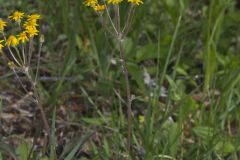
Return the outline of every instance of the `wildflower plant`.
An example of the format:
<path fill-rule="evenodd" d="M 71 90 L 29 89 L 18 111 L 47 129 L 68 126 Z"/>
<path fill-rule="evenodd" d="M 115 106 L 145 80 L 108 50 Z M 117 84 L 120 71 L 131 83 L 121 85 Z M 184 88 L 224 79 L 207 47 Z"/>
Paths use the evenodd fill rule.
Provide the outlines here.
<path fill-rule="evenodd" d="M 0 32 L 1 36 L 0 41 L 0 52 L 3 56 L 4 59 L 9 67 L 13 72 L 17 78 L 17 79 L 26 93 L 29 94 L 34 103 L 37 105 L 41 113 L 41 116 L 44 123 L 45 128 L 48 134 L 50 133 L 50 128 L 47 121 L 41 102 L 39 93 L 36 84 L 37 84 L 41 50 L 44 40 L 44 36 L 40 36 L 38 53 L 37 58 L 37 67 L 34 72 L 31 67 L 32 65 L 32 55 L 34 51 L 33 47 L 34 42 L 39 33 L 38 26 L 39 26 L 38 22 L 41 18 L 40 14 L 35 14 L 25 15 L 25 13 L 18 11 L 14 11 L 8 18 L 8 22 L 0 18 Z M 31 89 L 29 90 L 24 86 L 22 80 L 19 75 L 20 74 L 25 75 L 31 86 Z M 14 28 L 14 33 L 9 27 L 6 33 L 7 24 L 11 23 L 16 24 L 16 28 Z M 15 31 L 17 29 L 17 34 Z"/>
<path fill-rule="evenodd" d="M 109 34 L 116 40 L 118 47 L 118 52 L 119 50 L 121 60 L 120 61 L 122 66 L 125 79 L 126 90 L 127 98 L 127 103 L 128 135 L 128 141 L 127 148 L 130 154 L 131 152 L 131 142 L 132 128 L 131 124 L 132 114 L 131 103 L 133 99 L 131 93 L 129 79 L 129 75 L 126 63 L 125 53 L 123 45 L 125 39 L 128 34 L 132 21 L 135 10 L 136 7 L 143 4 L 143 0 L 90 0 L 86 0 L 82 3 L 86 6 L 92 8 L 99 17 L 100 21 L 102 25 Z M 123 3 L 128 3 L 129 5 L 127 13 L 127 16 L 123 22 L 119 21 L 122 20 L 120 13 L 120 7 Z M 112 13 L 114 14 L 109 14 Z"/>

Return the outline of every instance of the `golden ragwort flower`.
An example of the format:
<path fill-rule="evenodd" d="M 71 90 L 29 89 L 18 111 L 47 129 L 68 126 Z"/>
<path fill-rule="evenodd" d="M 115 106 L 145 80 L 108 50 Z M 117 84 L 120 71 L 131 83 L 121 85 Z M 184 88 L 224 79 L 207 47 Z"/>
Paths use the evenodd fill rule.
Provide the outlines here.
<path fill-rule="evenodd" d="M 105 5 L 101 5 L 97 4 L 98 5 L 94 6 L 94 10 L 97 11 L 104 11 L 105 9 Z"/>
<path fill-rule="evenodd" d="M 0 32 L 4 32 L 3 31 L 6 26 L 7 22 L 6 22 L 1 19 L 0 20 Z"/>
<path fill-rule="evenodd" d="M 25 31 L 21 33 L 18 35 L 18 41 L 20 42 L 21 41 L 23 43 L 27 42 L 29 39 L 27 36 L 27 33 Z"/>
<path fill-rule="evenodd" d="M 38 14 L 31 14 L 33 15 L 29 15 L 27 18 L 27 19 L 26 23 L 25 21 L 23 25 L 25 29 L 25 33 L 28 33 L 29 35 L 29 37 L 35 37 L 33 36 L 38 35 L 38 31 L 39 32 L 37 28 L 38 24 L 37 25 L 37 20 L 41 19 L 41 16 Z"/>
<path fill-rule="evenodd" d="M 137 5 L 143 4 L 143 1 L 141 0 L 128 0 L 128 2 L 133 3 Z"/>
<path fill-rule="evenodd" d="M 6 42 L 6 45 L 9 46 L 13 46 L 14 47 L 18 45 L 19 43 L 18 39 L 14 36 L 12 35 L 10 36 L 9 37 Z"/>
<path fill-rule="evenodd" d="M 8 18 L 13 20 L 17 22 L 21 21 L 22 17 L 23 19 L 24 13 L 23 12 L 15 11 L 16 12 L 12 12 L 14 13 L 10 16 Z"/>
<path fill-rule="evenodd" d="M 37 14 L 32 14 L 27 16 L 27 21 L 32 21 L 41 19 L 41 15 Z"/>
<path fill-rule="evenodd" d="M 123 1 L 121 0 L 107 0 L 107 3 L 110 4 L 114 4 L 115 5 L 120 3 L 121 2 Z"/>
<path fill-rule="evenodd" d="M 26 28 L 26 31 L 29 35 L 29 37 L 34 37 L 36 34 L 37 36 L 39 31 L 35 28 L 37 27 L 32 26 L 34 27 L 30 27 Z"/>
<path fill-rule="evenodd" d="M 98 0 L 86 0 L 82 3 L 86 6 L 94 6 L 98 4 Z"/>

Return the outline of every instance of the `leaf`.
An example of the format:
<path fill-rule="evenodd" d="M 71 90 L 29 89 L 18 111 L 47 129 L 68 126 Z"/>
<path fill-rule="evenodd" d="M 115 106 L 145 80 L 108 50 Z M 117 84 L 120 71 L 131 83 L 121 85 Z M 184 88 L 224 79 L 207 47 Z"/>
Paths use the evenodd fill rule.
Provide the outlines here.
<path fill-rule="evenodd" d="M 182 121 L 186 120 L 188 118 L 189 114 L 193 112 L 198 108 L 198 104 L 196 102 L 191 96 L 187 96 L 183 101 L 180 107 L 180 115 L 179 117 L 181 120 Z"/>
<path fill-rule="evenodd" d="M 80 119 L 87 123 L 93 125 L 102 125 L 104 122 L 105 121 L 101 119 L 103 118 L 88 118 L 84 117 Z"/>
<path fill-rule="evenodd" d="M 196 134 L 206 140 L 212 137 L 213 136 L 213 132 L 214 132 L 213 128 L 205 126 L 197 126 L 199 127 L 194 127 L 193 130 L 195 133 Z"/>
<path fill-rule="evenodd" d="M 169 129 L 169 141 L 170 145 L 169 148 L 172 156 L 175 156 L 176 155 L 179 143 L 179 141 L 181 133 L 181 127 L 177 124 L 175 123 L 171 125 Z"/>
<path fill-rule="evenodd" d="M 128 62 L 127 65 L 127 66 L 129 73 L 132 77 L 137 83 L 140 88 L 143 89 L 144 89 L 144 82 L 143 78 L 144 80 L 143 74 L 143 70 L 136 64 Z"/>
<path fill-rule="evenodd" d="M 124 49 L 127 56 L 129 54 L 133 47 L 133 42 L 131 38 L 125 38 L 123 44 Z"/>
<path fill-rule="evenodd" d="M 0 160 L 3 160 L 2 153 L 0 151 Z"/>
<path fill-rule="evenodd" d="M 82 39 L 77 35 L 75 37 L 76 44 L 78 48 L 78 49 L 82 49 L 83 45 Z"/>
<path fill-rule="evenodd" d="M 3 142 L 0 142 L 0 151 L 6 152 L 7 154 L 16 160 L 17 160 L 17 158 L 14 148 L 10 145 Z"/>
<path fill-rule="evenodd" d="M 216 144 L 215 149 L 216 151 L 220 153 L 224 153 L 225 155 L 231 153 L 235 151 L 235 147 L 234 146 L 231 142 L 227 141 L 220 141 Z"/>
<path fill-rule="evenodd" d="M 62 155 L 65 155 L 66 152 L 67 154 L 66 150 L 70 151 L 68 150 L 72 148 L 73 148 L 69 154 L 67 155 L 68 156 L 63 159 L 66 160 L 72 160 L 74 156 L 81 146 L 93 135 L 93 132 L 86 134 L 85 136 L 81 138 L 82 137 L 77 137 L 78 140 L 75 139 L 75 142 L 79 142 L 74 146 L 72 147 L 66 146 L 63 151 Z"/>
<path fill-rule="evenodd" d="M 25 141 L 21 141 L 23 142 L 18 146 L 16 151 L 18 156 L 21 160 L 27 160 L 28 158 L 28 156 L 30 152 L 31 148 L 31 144 Z"/>
<path fill-rule="evenodd" d="M 153 44 L 148 44 L 144 46 L 139 49 L 138 50 L 138 51 L 136 55 L 137 62 L 139 62 L 150 59 L 157 58 L 158 56 L 157 52 L 158 50 L 158 44 L 156 43 L 151 43 Z"/>

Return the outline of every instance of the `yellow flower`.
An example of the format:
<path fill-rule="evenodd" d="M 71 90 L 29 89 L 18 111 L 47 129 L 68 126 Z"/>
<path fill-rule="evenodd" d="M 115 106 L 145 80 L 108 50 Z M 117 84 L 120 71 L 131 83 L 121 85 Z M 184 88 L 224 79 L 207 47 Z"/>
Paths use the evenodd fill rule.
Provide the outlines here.
<path fill-rule="evenodd" d="M 116 4 L 120 4 L 118 3 L 122 2 L 122 0 L 107 0 L 107 3 L 110 4 L 111 4 L 111 3 L 115 5 Z"/>
<path fill-rule="evenodd" d="M 141 0 L 128 0 L 128 2 L 133 3 L 137 5 L 143 4 L 143 1 Z"/>
<path fill-rule="evenodd" d="M 86 6 L 94 6 L 98 4 L 98 0 L 86 0 L 82 3 Z"/>
<path fill-rule="evenodd" d="M 4 46 L 2 43 L 3 41 L 4 43 L 4 40 L 0 40 L 0 52 Z"/>
<path fill-rule="evenodd" d="M 41 15 L 37 14 L 30 14 L 32 15 L 28 15 L 27 19 L 28 21 L 37 20 L 41 19 Z"/>
<path fill-rule="evenodd" d="M 6 42 L 6 45 L 9 46 L 13 46 L 14 47 L 19 44 L 19 42 L 17 38 L 15 36 L 11 35 L 11 37 L 10 35 Z"/>
<path fill-rule="evenodd" d="M 4 21 L 0 19 L 0 33 L 3 31 L 6 26 L 7 22 Z"/>
<path fill-rule="evenodd" d="M 8 17 L 8 18 L 13 20 L 17 22 L 21 21 L 22 17 L 23 19 L 24 13 L 23 12 L 15 11 L 12 15 Z"/>
<path fill-rule="evenodd" d="M 22 41 L 22 43 L 24 43 L 28 41 L 29 40 L 27 36 L 27 33 L 25 32 L 23 32 L 19 34 L 18 37 L 18 41 Z"/>
<path fill-rule="evenodd" d="M 94 6 L 94 10 L 97 11 L 101 11 L 105 10 L 105 5 L 101 5 L 97 4 L 98 5 Z"/>
<path fill-rule="evenodd" d="M 27 30 L 26 31 L 29 35 L 29 37 L 34 37 L 36 34 L 37 36 L 39 31 L 35 28 L 37 27 L 29 27 L 25 29 Z"/>
<path fill-rule="evenodd" d="M 31 20 L 24 22 L 24 24 L 23 25 L 26 30 L 28 30 L 28 28 L 34 28 L 32 27 L 36 28 L 38 25 L 36 20 Z"/>

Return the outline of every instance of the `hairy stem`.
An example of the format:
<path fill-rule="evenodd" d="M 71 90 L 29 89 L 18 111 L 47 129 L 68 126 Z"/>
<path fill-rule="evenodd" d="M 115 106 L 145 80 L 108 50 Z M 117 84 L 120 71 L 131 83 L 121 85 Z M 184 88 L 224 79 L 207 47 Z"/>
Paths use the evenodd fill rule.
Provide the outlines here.
<path fill-rule="evenodd" d="M 40 97 L 37 90 L 36 85 L 36 84 L 33 80 L 30 74 L 28 73 L 30 72 L 26 72 L 26 74 L 32 86 L 33 90 L 33 95 L 35 99 L 35 103 L 36 103 L 40 111 L 42 120 L 43 120 L 44 126 L 48 135 L 49 137 L 50 135 L 50 127 L 47 120 L 46 115 L 42 106 Z"/>
<path fill-rule="evenodd" d="M 126 63 L 125 55 L 123 47 L 123 41 L 122 39 L 118 39 L 119 50 L 121 59 L 122 67 L 123 67 L 123 71 L 125 79 L 126 90 L 127 96 L 127 116 L 128 132 L 127 144 L 127 148 L 130 154 L 131 152 L 131 142 L 132 126 L 131 122 L 132 120 L 132 113 L 131 104 L 132 100 L 131 97 L 131 93 L 129 79 L 129 75 Z"/>

